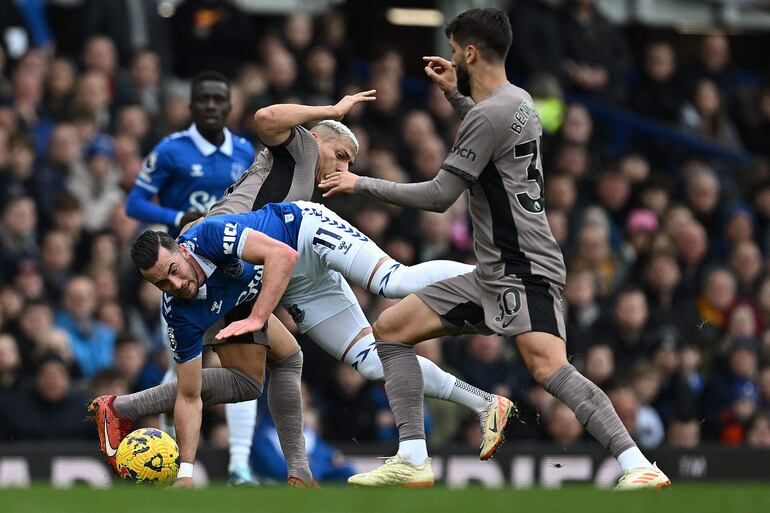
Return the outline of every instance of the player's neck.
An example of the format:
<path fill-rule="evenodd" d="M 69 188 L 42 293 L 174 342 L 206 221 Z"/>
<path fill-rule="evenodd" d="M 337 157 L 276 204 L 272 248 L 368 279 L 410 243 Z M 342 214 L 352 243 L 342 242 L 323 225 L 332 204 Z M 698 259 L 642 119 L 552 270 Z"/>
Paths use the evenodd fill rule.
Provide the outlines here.
<path fill-rule="evenodd" d="M 206 274 L 196 259 L 191 254 L 187 252 L 183 252 L 184 257 L 190 264 L 196 273 L 197 281 L 199 287 L 205 283 L 207 278 Z"/>
<path fill-rule="evenodd" d="M 212 130 L 203 130 L 199 127 L 197 127 L 198 131 L 203 138 L 215 146 L 219 147 L 224 143 L 225 139 L 225 134 L 224 129 Z"/>
<path fill-rule="evenodd" d="M 501 85 L 509 83 L 508 82 L 504 66 L 500 65 L 480 64 L 481 67 L 475 72 L 471 78 L 471 95 L 476 105 L 491 95 L 492 91 Z"/>

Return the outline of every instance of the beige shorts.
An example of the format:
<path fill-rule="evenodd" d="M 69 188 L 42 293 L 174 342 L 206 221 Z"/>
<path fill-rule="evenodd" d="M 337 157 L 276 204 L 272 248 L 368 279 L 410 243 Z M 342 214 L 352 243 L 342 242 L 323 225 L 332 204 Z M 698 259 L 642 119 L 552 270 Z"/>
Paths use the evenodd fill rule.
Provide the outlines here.
<path fill-rule="evenodd" d="M 508 275 L 492 280 L 480 278 L 475 271 L 433 283 L 416 293 L 421 300 L 440 316 L 446 327 L 456 329 L 456 334 L 477 333 L 513 336 L 528 332 L 546 332 L 566 340 L 566 332 L 562 301 L 562 286 L 539 276 L 523 276 Z"/>

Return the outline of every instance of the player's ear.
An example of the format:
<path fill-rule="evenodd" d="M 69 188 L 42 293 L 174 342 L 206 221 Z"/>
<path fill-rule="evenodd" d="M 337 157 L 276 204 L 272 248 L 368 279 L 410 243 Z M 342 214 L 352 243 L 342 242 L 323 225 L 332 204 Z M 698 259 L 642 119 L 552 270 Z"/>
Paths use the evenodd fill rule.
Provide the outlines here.
<path fill-rule="evenodd" d="M 465 46 L 465 52 L 466 64 L 473 64 L 476 62 L 478 55 L 478 50 L 476 46 L 472 44 Z"/>

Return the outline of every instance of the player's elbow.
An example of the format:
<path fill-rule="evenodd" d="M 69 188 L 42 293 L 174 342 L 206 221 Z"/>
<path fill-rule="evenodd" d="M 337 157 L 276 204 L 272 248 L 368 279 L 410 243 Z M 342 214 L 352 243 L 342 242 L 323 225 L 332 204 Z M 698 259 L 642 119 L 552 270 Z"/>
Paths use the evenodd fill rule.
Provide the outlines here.
<path fill-rule="evenodd" d="M 291 247 L 285 246 L 279 249 L 279 257 L 290 269 L 294 268 L 299 258 L 299 253 Z"/>
<path fill-rule="evenodd" d="M 447 199 L 438 197 L 434 197 L 433 201 L 426 205 L 425 209 L 432 212 L 443 213 L 447 211 L 451 207 L 454 202 L 454 200 Z"/>
<path fill-rule="evenodd" d="M 268 107 L 258 109 L 254 115 L 254 120 L 256 127 L 258 133 L 269 132 L 276 126 L 277 118 L 275 110 Z"/>

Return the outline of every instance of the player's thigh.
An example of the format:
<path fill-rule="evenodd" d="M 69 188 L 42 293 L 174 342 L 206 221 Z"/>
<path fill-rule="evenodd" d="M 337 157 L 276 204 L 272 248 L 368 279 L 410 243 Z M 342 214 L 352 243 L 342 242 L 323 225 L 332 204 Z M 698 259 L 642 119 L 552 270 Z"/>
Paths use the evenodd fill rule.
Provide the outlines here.
<path fill-rule="evenodd" d="M 521 356 L 530 372 L 536 381 L 541 384 L 557 370 L 568 363 L 566 351 L 566 344 L 563 339 L 547 332 L 527 332 L 516 335 L 515 340 Z"/>
<path fill-rule="evenodd" d="M 411 294 L 394 305 L 383 311 L 373 325 L 375 339 L 379 341 L 398 342 L 413 345 L 425 340 L 455 333 L 457 331 L 449 327 L 443 322 L 440 316 L 415 294 Z"/>
<path fill-rule="evenodd" d="M 322 319 L 307 331 L 307 335 L 326 352 L 338 360 L 344 360 L 353 345 L 372 331 L 371 327 L 348 285 L 344 281 L 340 284 L 341 292 L 337 300 L 343 309 L 329 310 L 329 315 Z"/>
<path fill-rule="evenodd" d="M 222 367 L 231 368 L 236 368 L 264 384 L 266 359 L 268 350 L 268 347 L 252 343 L 238 343 L 236 344 L 222 344 L 212 347 L 219 357 Z"/>
<path fill-rule="evenodd" d="M 267 336 L 270 343 L 270 349 L 267 357 L 269 363 L 280 362 L 298 350 L 299 346 L 295 338 L 278 318 L 273 314 L 271 314 L 267 328 Z"/>

